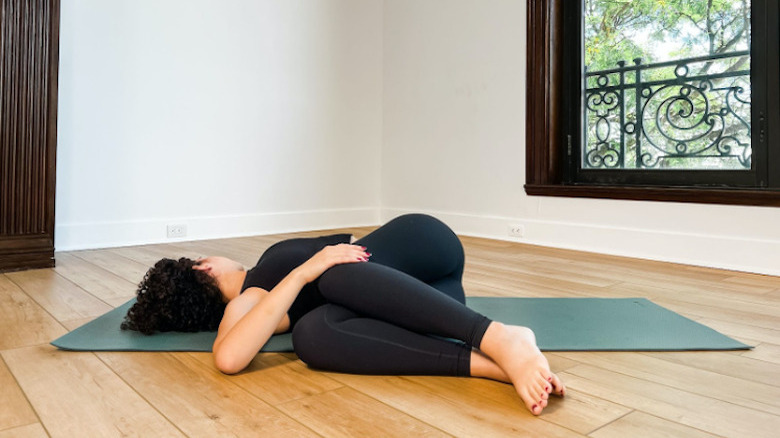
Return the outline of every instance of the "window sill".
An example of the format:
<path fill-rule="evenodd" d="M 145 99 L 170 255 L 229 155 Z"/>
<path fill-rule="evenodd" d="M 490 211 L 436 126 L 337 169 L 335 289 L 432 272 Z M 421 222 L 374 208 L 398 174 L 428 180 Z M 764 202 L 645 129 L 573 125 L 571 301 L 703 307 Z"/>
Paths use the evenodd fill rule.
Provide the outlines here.
<path fill-rule="evenodd" d="M 675 202 L 760 206 L 780 206 L 780 191 L 770 190 L 743 189 L 701 188 L 646 187 L 607 186 L 594 185 L 525 184 L 525 192 L 531 196 L 544 196 L 590 198 L 601 198 L 625 200 L 645 200 Z"/>

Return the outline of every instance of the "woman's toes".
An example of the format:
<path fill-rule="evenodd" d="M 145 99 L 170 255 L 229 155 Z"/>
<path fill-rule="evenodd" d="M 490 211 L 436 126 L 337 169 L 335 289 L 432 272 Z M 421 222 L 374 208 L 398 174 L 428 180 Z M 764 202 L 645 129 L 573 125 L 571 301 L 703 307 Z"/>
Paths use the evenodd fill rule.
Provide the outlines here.
<path fill-rule="evenodd" d="M 555 395 L 563 396 L 565 391 L 565 387 L 558 377 L 556 377 L 558 376 L 553 374 L 551 382 L 552 386 L 552 393 L 557 394 Z"/>
<path fill-rule="evenodd" d="M 538 415 L 537 411 L 541 411 L 542 407 L 541 405 L 541 401 L 539 397 L 534 395 L 530 390 L 524 390 L 520 392 L 521 398 L 526 406 L 530 411 L 536 415 Z"/>

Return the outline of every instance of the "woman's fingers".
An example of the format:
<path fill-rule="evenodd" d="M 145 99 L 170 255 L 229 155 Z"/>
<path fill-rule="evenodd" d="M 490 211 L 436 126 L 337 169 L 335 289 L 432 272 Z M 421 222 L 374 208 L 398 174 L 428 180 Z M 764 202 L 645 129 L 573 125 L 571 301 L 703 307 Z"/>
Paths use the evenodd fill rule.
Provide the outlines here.
<path fill-rule="evenodd" d="M 304 279 L 307 283 L 313 281 L 328 269 L 338 264 L 363 262 L 367 261 L 370 256 L 365 247 L 357 245 L 345 244 L 339 244 L 325 247 L 300 266 L 301 271 Z"/>
<path fill-rule="evenodd" d="M 333 252 L 334 262 L 337 263 L 362 262 L 368 261 L 371 254 L 367 252 L 367 248 L 361 246 L 349 244 L 340 244 L 332 247 L 331 251 Z"/>
<path fill-rule="evenodd" d="M 340 244 L 326 247 L 319 253 L 314 256 L 326 265 L 323 270 L 337 264 L 348 263 L 363 262 L 368 261 L 370 255 L 364 247 L 356 245 L 346 244 Z"/>

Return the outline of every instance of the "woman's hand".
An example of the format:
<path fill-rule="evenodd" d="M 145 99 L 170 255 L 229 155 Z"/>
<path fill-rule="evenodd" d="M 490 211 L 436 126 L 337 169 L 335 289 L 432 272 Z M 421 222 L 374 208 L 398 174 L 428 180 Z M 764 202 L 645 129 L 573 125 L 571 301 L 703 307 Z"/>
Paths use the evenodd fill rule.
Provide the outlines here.
<path fill-rule="evenodd" d="M 366 262 L 371 255 L 367 252 L 365 247 L 349 244 L 339 244 L 325 247 L 296 269 L 307 283 L 314 281 L 328 269 L 338 264 L 351 263 Z"/>

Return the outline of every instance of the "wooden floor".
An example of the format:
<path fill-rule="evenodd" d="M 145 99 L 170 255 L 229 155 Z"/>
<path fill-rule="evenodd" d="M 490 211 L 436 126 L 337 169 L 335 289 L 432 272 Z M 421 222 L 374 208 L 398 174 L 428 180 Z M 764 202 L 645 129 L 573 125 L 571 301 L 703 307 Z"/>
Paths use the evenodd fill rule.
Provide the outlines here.
<path fill-rule="evenodd" d="M 14 436 L 100 437 L 117 436 L 258 436 L 395 437 L 439 436 L 484 437 L 523 436 L 546 437 L 585 436 L 599 437 L 706 436 L 753 437 L 780 436 L 780 278 L 561 250 L 464 237 L 467 259 L 464 283 L 469 296 L 585 297 L 645 297 L 757 348 L 740 352 L 613 353 L 549 353 L 551 366 L 569 386 L 566 400 L 555 399 L 539 419 L 528 414 L 510 386 L 480 379 L 429 377 L 378 377 L 335 374 L 310 371 L 292 354 L 259 354 L 246 372 L 236 376 L 223 376 L 213 367 L 209 353 L 85 353 L 56 351 L 48 342 L 130 299 L 146 268 L 162 256 L 226 255 L 251 266 L 269 244 L 291 235 L 268 236 L 60 253 L 54 269 L 0 274 L 0 438 Z M 350 229 L 360 237 L 368 229 Z"/>

